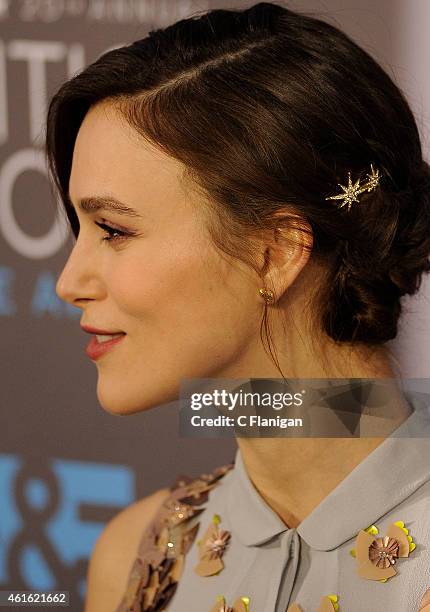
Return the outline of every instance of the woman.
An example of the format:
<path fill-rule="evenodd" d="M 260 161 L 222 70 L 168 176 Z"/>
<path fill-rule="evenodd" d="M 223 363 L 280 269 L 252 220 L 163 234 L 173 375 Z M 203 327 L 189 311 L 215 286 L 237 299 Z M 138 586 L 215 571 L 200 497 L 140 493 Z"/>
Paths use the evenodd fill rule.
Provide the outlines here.
<path fill-rule="evenodd" d="M 430 169 L 423 159 L 417 126 L 404 96 L 378 64 L 342 32 L 323 22 L 268 2 L 242 10 L 215 10 L 150 33 L 145 39 L 109 52 L 62 86 L 51 102 L 47 122 L 47 153 L 50 170 L 77 241 L 56 286 L 59 297 L 82 309 L 81 326 L 94 336 L 86 350 L 98 367 L 98 400 L 109 413 L 126 415 L 177 399 L 182 379 L 274 379 L 358 379 L 395 380 L 399 373 L 385 343 L 396 336 L 402 296 L 418 291 L 422 274 L 430 269 Z M 386 393 L 393 428 L 379 437 L 239 437 L 235 462 L 189 481 L 186 477 L 123 510 L 107 526 L 94 548 L 88 575 L 87 612 L 136 610 L 268 612 L 331 610 L 427 610 L 426 590 L 430 587 L 430 449 L 428 420 L 394 383 Z M 407 437 L 421 431 L 422 439 L 400 439 L 387 434 L 396 431 Z"/>

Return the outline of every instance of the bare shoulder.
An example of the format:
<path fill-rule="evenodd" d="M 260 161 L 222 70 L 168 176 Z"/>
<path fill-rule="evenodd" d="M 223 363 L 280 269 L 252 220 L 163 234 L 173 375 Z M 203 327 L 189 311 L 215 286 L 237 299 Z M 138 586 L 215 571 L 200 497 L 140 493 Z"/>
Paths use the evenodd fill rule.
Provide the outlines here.
<path fill-rule="evenodd" d="M 148 496 L 129 505 L 112 518 L 107 524 L 97 540 L 92 552 L 87 574 L 87 591 L 85 605 L 85 612 L 114 612 L 118 606 L 124 594 L 127 585 L 127 581 L 131 567 L 136 557 L 141 536 L 163 502 L 170 493 L 169 488 L 159 490 Z"/>

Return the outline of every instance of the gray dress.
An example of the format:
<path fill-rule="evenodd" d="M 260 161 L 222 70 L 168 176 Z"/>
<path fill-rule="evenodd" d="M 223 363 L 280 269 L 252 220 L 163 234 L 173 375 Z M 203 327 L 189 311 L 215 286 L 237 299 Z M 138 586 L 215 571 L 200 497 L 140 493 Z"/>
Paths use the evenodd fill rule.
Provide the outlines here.
<path fill-rule="evenodd" d="M 263 499 L 253 485 L 246 471 L 239 448 L 236 453 L 234 468 L 227 471 L 210 492 L 208 500 L 199 516 L 197 537 L 186 554 L 182 574 L 167 608 L 169 612 L 212 612 L 220 594 L 224 596 L 227 605 L 231 606 L 242 596 L 249 597 L 249 612 L 284 612 L 295 602 L 303 612 L 317 612 L 323 596 L 334 594 L 338 597 L 339 612 L 418 612 L 425 593 L 430 587 L 430 424 L 428 407 L 416 398 L 411 401 L 414 411 L 398 429 L 368 456 L 295 528 L 288 528 Z M 395 574 L 384 582 L 359 575 L 357 568 L 363 557 L 357 554 L 356 537 L 362 530 L 370 542 L 385 536 L 391 525 L 402 520 L 413 549 L 405 555 L 398 556 L 388 565 Z M 231 533 L 222 557 L 224 568 L 215 575 L 203 576 L 197 574 L 195 568 L 199 561 L 199 544 L 215 514 L 219 516 L 219 527 Z M 363 530 L 374 524 L 379 530 L 378 536 Z M 421 609 L 429 612 L 430 606 Z M 408 437 L 399 437 L 406 432 Z"/>

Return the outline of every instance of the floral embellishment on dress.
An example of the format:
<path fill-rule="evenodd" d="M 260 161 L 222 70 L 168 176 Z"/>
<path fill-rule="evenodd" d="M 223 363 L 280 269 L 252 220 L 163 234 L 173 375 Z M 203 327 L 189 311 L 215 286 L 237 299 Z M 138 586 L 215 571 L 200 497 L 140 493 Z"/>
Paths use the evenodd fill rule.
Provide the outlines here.
<path fill-rule="evenodd" d="M 380 533 L 378 529 L 375 525 L 368 526 L 368 528 L 359 532 L 356 538 L 356 547 L 349 552 L 357 559 L 357 571 L 360 577 L 378 581 L 385 582 L 397 573 L 394 567 L 399 557 L 409 557 L 409 555 L 416 547 L 403 521 L 397 521 L 389 526 L 385 536 L 376 538 L 374 536 Z"/>
<path fill-rule="evenodd" d="M 194 569 L 197 574 L 203 577 L 211 576 L 220 572 L 225 567 L 222 558 L 231 536 L 230 532 L 219 527 L 220 519 L 219 515 L 215 514 L 210 525 L 206 531 L 202 539 L 198 541 L 199 551 L 199 562 Z"/>
<path fill-rule="evenodd" d="M 330 595 L 323 596 L 320 602 L 320 604 L 316 612 L 333 612 L 339 610 L 338 596 L 335 594 L 328 594 Z M 288 607 L 287 612 L 304 612 L 300 605 L 294 602 Z"/>
<path fill-rule="evenodd" d="M 419 612 L 430 612 L 430 588 L 428 588 L 426 592 L 424 594 L 420 602 Z"/>
<path fill-rule="evenodd" d="M 138 558 L 134 563 L 128 587 L 125 596 L 124 603 L 127 610 L 154 611 L 163 610 L 175 592 L 177 586 L 177 582 L 182 571 L 183 563 L 183 556 L 179 556 L 176 560 L 166 558 L 155 568 L 145 560 Z"/>
<path fill-rule="evenodd" d="M 210 612 L 250 612 L 250 598 L 246 596 L 243 596 L 239 598 L 234 602 L 232 607 L 227 605 L 226 601 L 224 596 L 217 596 L 217 602 Z"/>
<path fill-rule="evenodd" d="M 220 520 L 219 515 L 215 514 L 213 518 L 213 522 L 215 527 L 210 536 L 204 543 L 204 549 L 207 553 L 210 559 L 220 558 L 224 552 L 227 544 L 231 536 L 230 532 L 226 530 L 223 530 L 218 527 Z"/>
<path fill-rule="evenodd" d="M 209 475 L 205 474 L 194 480 L 186 476 L 177 480 L 170 490 L 170 495 L 166 498 L 152 521 L 145 531 L 140 543 L 137 556 L 131 569 L 125 594 L 116 612 L 163 612 L 175 593 L 184 568 L 185 558 L 195 539 L 200 525 L 197 519 L 204 510 L 201 505 L 207 501 L 207 494 L 235 464 L 231 463 L 217 468 Z"/>
<path fill-rule="evenodd" d="M 172 512 L 168 517 L 168 521 L 170 525 L 176 525 L 189 518 L 193 516 L 196 512 L 195 507 L 173 500 L 169 500 L 164 506 Z"/>
<path fill-rule="evenodd" d="M 387 536 L 375 539 L 369 547 L 369 557 L 373 564 L 377 566 L 377 567 L 386 568 L 395 563 L 399 552 L 399 542 L 393 538 Z"/>
<path fill-rule="evenodd" d="M 188 485 L 188 495 L 182 499 L 182 501 L 189 504 L 193 504 L 198 499 L 200 504 L 203 496 L 204 496 L 204 501 L 207 501 L 207 495 L 210 490 L 216 486 L 216 482 L 210 482 L 208 475 L 204 474 L 206 475 L 201 476 Z"/>

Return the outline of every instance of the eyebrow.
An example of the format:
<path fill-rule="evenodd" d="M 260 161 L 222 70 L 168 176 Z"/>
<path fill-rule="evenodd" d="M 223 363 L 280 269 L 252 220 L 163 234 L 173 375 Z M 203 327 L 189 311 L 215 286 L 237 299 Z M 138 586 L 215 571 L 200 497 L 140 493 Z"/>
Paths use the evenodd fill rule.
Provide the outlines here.
<path fill-rule="evenodd" d="M 90 213 L 102 210 L 107 210 L 126 216 L 140 218 L 142 215 L 132 208 L 112 197 L 98 196 L 92 196 L 88 197 L 85 197 L 78 200 L 78 207 L 85 213 Z M 68 193 L 68 201 L 73 208 L 75 208 L 73 203 Z"/>

